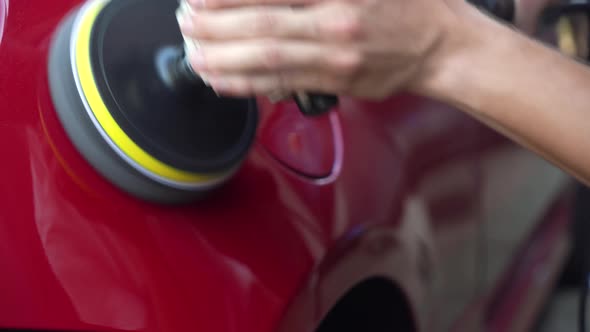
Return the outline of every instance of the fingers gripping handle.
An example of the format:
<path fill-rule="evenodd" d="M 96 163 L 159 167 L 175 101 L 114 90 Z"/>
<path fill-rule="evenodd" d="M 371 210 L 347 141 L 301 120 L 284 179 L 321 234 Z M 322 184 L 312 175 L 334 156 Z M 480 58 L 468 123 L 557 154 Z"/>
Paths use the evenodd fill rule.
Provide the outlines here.
<path fill-rule="evenodd" d="M 323 114 L 329 111 L 338 104 L 338 100 L 337 96 L 317 93 L 297 92 L 291 96 L 295 101 L 301 113 L 307 116 L 315 116 Z M 195 49 L 200 47 L 199 42 L 183 36 L 184 40 L 184 47 L 183 58 L 176 61 L 175 72 L 175 76 L 184 82 L 194 85 L 208 85 L 207 78 L 201 74 L 197 74 L 192 68 L 188 60 L 188 55 Z M 184 13 L 192 11 L 192 9 L 185 0 L 180 0 L 176 15 L 180 19 Z M 277 99 L 284 99 L 280 95 Z"/>
<path fill-rule="evenodd" d="M 338 97 L 334 95 L 313 93 L 300 92 L 293 95 L 293 97 L 301 113 L 306 116 L 317 116 L 328 112 L 338 104 Z M 185 54 L 183 58 L 175 62 L 174 75 L 178 80 L 189 84 L 192 86 L 202 86 L 207 84 L 203 78 L 194 72 L 187 59 Z"/>

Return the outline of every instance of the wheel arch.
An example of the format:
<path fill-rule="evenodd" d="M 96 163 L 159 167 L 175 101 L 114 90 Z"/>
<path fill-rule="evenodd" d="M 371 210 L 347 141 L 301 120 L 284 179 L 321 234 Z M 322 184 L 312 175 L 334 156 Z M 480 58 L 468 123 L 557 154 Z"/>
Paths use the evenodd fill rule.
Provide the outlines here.
<path fill-rule="evenodd" d="M 389 279 L 381 277 L 372 277 L 361 282 L 346 293 L 325 316 L 320 323 L 316 332 L 359 331 L 384 332 L 388 331 L 411 332 L 417 331 L 414 317 L 408 299 L 400 287 Z"/>
<path fill-rule="evenodd" d="M 368 227 L 362 231 L 356 230 L 354 236 L 343 237 L 310 273 L 307 281 L 300 287 L 299 291 L 286 310 L 276 330 L 280 332 L 328 332 L 328 327 L 346 322 L 333 321 L 348 317 L 347 313 L 354 309 L 364 310 L 370 309 L 362 319 L 372 319 L 386 320 L 385 309 L 371 304 L 381 304 L 393 311 L 389 318 L 395 316 L 393 320 L 384 322 L 409 328 L 398 331 L 405 332 L 423 331 L 424 316 L 426 316 L 428 291 L 432 284 L 434 264 L 433 258 L 432 239 L 427 230 L 428 226 L 428 219 L 416 218 L 416 214 L 410 213 L 398 223 Z"/>

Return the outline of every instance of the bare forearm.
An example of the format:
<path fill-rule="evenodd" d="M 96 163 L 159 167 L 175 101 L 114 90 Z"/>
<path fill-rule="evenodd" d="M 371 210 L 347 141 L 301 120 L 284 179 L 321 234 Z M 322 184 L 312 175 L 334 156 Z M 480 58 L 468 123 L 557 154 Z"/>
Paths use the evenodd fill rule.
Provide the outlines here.
<path fill-rule="evenodd" d="M 548 48 L 486 18 L 476 16 L 465 21 L 462 33 L 468 47 L 447 59 L 441 59 L 440 71 L 429 84 L 427 93 L 455 105 L 568 171 L 586 183 L 590 183 L 590 69 Z"/>

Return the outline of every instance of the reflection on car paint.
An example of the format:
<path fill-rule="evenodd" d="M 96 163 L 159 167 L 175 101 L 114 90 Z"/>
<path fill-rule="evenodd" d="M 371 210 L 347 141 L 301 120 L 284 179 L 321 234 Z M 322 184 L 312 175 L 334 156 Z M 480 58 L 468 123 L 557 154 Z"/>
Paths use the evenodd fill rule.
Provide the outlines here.
<path fill-rule="evenodd" d="M 6 20 L 8 13 L 8 1 L 10 0 L 0 0 L 0 44 L 1 46 L 4 29 L 4 23 Z"/>

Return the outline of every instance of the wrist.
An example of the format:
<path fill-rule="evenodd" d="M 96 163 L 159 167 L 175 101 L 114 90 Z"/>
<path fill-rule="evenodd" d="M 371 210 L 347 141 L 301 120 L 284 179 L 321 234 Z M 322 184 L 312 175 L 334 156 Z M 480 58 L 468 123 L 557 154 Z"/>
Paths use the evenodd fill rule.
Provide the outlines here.
<path fill-rule="evenodd" d="M 477 108 L 476 92 L 486 88 L 479 86 L 485 84 L 498 84 L 495 79 L 506 79 L 509 75 L 503 78 L 497 73 L 498 69 L 505 61 L 501 61 L 503 57 L 509 56 L 509 50 L 519 47 L 514 40 L 522 37 L 510 28 L 499 23 L 495 20 L 476 10 L 469 8 L 464 8 L 462 12 L 457 14 L 457 18 L 447 30 L 447 37 L 441 44 L 439 49 L 425 66 L 424 73 L 413 87 L 413 92 L 461 107 Z"/>

